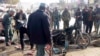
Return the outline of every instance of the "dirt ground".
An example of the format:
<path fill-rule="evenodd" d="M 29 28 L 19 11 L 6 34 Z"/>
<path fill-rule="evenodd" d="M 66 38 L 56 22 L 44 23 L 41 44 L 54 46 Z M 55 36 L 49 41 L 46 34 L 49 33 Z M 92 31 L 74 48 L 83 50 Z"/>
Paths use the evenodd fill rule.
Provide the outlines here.
<path fill-rule="evenodd" d="M 66 56 L 100 56 L 100 47 L 88 47 L 87 49 L 81 50 L 75 50 L 67 53 Z"/>
<path fill-rule="evenodd" d="M 100 47 L 96 47 L 90 46 L 88 48 L 84 49 L 75 49 L 75 46 L 74 48 L 70 48 L 66 54 L 66 56 L 100 56 Z M 14 45 L 9 47 L 5 47 L 4 43 L 2 44 L 0 44 L 0 56 L 24 56 L 25 53 L 29 52 L 29 46 L 26 46 L 25 49 L 27 49 L 23 52 L 19 50 L 16 50 Z M 60 55 L 52 55 L 55 56 L 62 56 Z M 100 39 L 98 43 L 99 45 L 100 43 Z M 48 56 L 47 52 L 45 56 Z M 35 54 L 36 52 L 33 53 L 34 55 L 35 56 Z M 5 49 L 6 50 L 3 49 L 4 47 Z"/>
<path fill-rule="evenodd" d="M 100 56 L 100 48 L 98 47 L 89 47 L 89 48 L 82 50 L 75 50 L 67 53 L 66 56 Z M 24 55 L 20 52 L 12 54 L 9 56 L 22 56 Z M 54 56 L 58 56 L 60 55 L 56 55 Z M 47 54 L 46 56 L 48 56 Z"/>
<path fill-rule="evenodd" d="M 100 47 L 93 47 L 91 46 L 85 49 L 76 49 L 72 48 L 74 49 L 69 49 L 68 54 L 67 52 L 66 56 L 100 56 Z M 14 47 L 15 46 L 9 46 L 11 47 L 6 47 L 6 50 L 4 51 L 0 51 L 0 56 L 24 56 L 25 53 L 29 52 L 29 50 L 24 51 L 24 52 L 16 50 Z M 59 55 L 52 55 L 55 56 L 61 56 Z M 48 56 L 47 52 L 45 56 Z M 35 54 L 36 52 L 33 53 L 34 55 L 35 56 Z"/>

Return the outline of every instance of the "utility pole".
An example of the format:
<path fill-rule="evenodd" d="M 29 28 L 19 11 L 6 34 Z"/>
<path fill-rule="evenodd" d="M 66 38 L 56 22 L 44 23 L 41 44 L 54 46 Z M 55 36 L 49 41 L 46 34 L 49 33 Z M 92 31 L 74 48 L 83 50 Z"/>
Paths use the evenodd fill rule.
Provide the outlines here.
<path fill-rule="evenodd" d="M 9 8 L 10 6 L 9 10 L 12 9 L 13 1 L 14 0 L 10 0 L 10 4 Z"/>
<path fill-rule="evenodd" d="M 69 4 L 68 0 L 67 1 L 67 6 L 69 9 Z"/>

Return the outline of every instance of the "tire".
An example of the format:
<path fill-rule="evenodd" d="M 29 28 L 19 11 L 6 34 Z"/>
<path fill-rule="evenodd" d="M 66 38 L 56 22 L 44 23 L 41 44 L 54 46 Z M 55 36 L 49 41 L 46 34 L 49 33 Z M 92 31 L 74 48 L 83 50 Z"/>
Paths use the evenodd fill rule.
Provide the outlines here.
<path fill-rule="evenodd" d="M 64 35 L 60 35 L 56 40 L 58 45 L 63 46 L 64 46 L 65 42 L 64 44 L 65 40 L 65 36 Z"/>
<path fill-rule="evenodd" d="M 78 46 L 82 48 L 86 48 L 90 45 L 91 39 L 89 35 L 87 34 L 81 34 L 84 36 L 82 37 L 78 34 L 76 37 L 76 41 L 75 41 Z"/>

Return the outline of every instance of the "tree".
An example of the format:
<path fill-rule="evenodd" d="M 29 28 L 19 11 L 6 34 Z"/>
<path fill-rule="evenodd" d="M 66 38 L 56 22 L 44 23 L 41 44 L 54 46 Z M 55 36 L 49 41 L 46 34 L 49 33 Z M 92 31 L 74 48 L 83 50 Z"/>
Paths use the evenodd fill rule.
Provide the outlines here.
<path fill-rule="evenodd" d="M 16 4 L 20 1 L 18 0 L 3 0 L 4 3 L 12 4 Z"/>
<path fill-rule="evenodd" d="M 17 4 L 19 1 L 20 0 L 12 0 L 12 4 Z"/>

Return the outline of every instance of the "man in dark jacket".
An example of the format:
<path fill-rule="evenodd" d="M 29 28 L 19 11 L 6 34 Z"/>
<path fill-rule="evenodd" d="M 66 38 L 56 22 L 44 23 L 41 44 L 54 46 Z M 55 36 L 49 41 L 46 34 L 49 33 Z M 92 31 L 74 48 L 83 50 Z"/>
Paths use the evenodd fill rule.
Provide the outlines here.
<path fill-rule="evenodd" d="M 42 2 L 38 10 L 30 15 L 28 21 L 27 27 L 30 39 L 31 45 L 36 44 L 37 52 L 36 56 L 44 56 L 45 55 L 45 51 L 44 50 L 45 46 L 50 47 L 51 42 L 50 37 L 49 24 L 48 20 L 48 16 L 44 13 L 45 11 L 45 4 L 43 3 Z"/>
<path fill-rule="evenodd" d="M 25 26 L 26 26 L 26 22 L 27 22 L 26 16 L 21 9 L 20 12 L 15 15 L 16 27 L 17 30 L 19 30 L 20 36 L 20 42 L 22 50 L 24 49 L 24 45 L 23 41 L 24 37 L 24 33 L 27 33 L 27 30 Z"/>
<path fill-rule="evenodd" d="M 83 31 L 85 32 L 86 31 L 86 27 L 88 16 L 88 9 L 86 5 L 85 7 L 82 11 L 83 21 Z"/>
<path fill-rule="evenodd" d="M 89 7 L 88 16 L 86 27 L 86 33 L 92 34 L 91 33 L 93 24 L 94 16 L 93 7 Z"/>
<path fill-rule="evenodd" d="M 80 9 L 79 7 L 75 13 L 76 23 L 80 30 L 81 32 L 82 22 L 82 14 L 80 10 Z"/>

